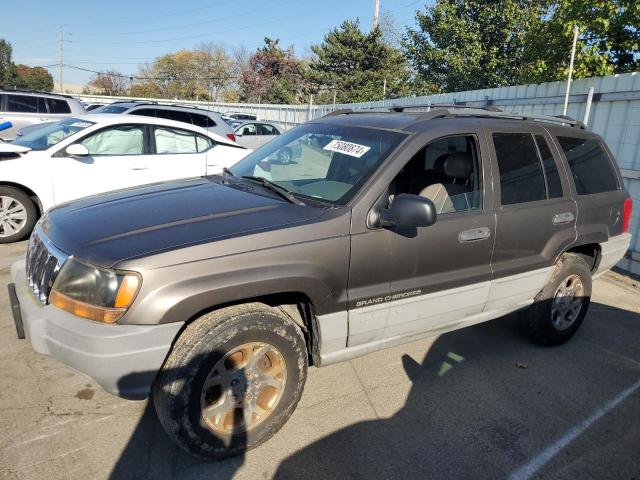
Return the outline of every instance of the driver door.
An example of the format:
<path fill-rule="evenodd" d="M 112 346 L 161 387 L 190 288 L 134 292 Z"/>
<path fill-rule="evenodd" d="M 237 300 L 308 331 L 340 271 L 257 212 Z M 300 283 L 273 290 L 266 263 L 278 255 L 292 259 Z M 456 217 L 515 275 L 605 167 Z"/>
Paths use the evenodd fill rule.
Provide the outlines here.
<path fill-rule="evenodd" d="M 54 176 L 54 201 L 58 203 L 109 191 L 145 184 L 151 181 L 148 169 L 149 156 L 146 152 L 146 137 L 148 133 L 144 125 L 134 124 L 111 126 L 88 134 L 77 142 L 87 147 L 90 154 L 85 157 L 72 157 L 67 155 L 63 149 L 56 154 Z"/>
<path fill-rule="evenodd" d="M 358 346 L 373 350 L 417 336 L 446 330 L 457 324 L 471 322 L 482 314 L 490 293 L 491 259 L 492 247 L 495 236 L 495 219 L 490 196 L 490 167 L 484 147 L 480 141 L 480 132 L 465 130 L 458 134 L 442 136 L 416 146 L 410 158 L 396 159 L 396 173 L 379 201 L 388 204 L 400 193 L 410 193 L 430 198 L 436 206 L 438 214 L 437 222 L 429 227 L 409 228 L 370 228 L 355 220 L 352 232 L 351 265 L 349 279 L 349 347 Z"/>

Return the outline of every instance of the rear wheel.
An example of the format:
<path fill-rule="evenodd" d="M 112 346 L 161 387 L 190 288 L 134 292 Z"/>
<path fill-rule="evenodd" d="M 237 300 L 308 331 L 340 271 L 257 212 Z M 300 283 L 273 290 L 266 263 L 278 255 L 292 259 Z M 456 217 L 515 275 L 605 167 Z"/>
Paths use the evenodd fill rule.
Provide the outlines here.
<path fill-rule="evenodd" d="M 34 203 L 28 195 L 22 191 L 16 188 L 7 186 L 0 186 L 0 243 L 8 243 L 18 241 L 28 237 L 36 223 L 37 219 L 38 211 Z"/>
<path fill-rule="evenodd" d="M 591 272 L 587 263 L 582 257 L 576 254 L 569 253 L 563 255 L 555 266 L 550 278 L 541 292 L 536 296 L 533 306 L 527 310 L 520 313 L 521 324 L 533 340 L 544 345 L 558 345 L 567 341 L 577 330 L 583 321 L 589 307 L 591 291 Z"/>
<path fill-rule="evenodd" d="M 176 443 L 189 453 L 204 459 L 217 459 L 239 454 L 264 442 L 279 430 L 293 412 L 300 398 L 306 378 L 307 356 L 304 338 L 298 327 L 279 310 L 259 303 L 254 303 L 225 308 L 202 316 L 187 327 L 177 340 L 154 385 L 154 399 L 160 422 Z"/>

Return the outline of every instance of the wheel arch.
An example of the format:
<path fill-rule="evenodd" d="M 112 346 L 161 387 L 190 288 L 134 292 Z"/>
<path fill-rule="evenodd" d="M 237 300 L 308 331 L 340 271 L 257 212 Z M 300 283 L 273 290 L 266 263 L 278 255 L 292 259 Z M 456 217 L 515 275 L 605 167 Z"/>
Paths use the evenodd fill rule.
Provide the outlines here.
<path fill-rule="evenodd" d="M 573 246 L 562 253 L 571 253 L 576 254 L 580 256 L 585 260 L 589 267 L 592 273 L 596 271 L 599 265 L 601 256 L 601 247 L 599 243 L 584 243 L 584 244 Z"/>
<path fill-rule="evenodd" d="M 19 183 L 8 181 L 0 180 L 0 186 L 6 186 L 15 188 L 20 190 L 27 194 L 32 199 L 38 210 L 38 218 L 43 214 L 43 209 L 41 201 L 38 195 L 31 189 Z"/>

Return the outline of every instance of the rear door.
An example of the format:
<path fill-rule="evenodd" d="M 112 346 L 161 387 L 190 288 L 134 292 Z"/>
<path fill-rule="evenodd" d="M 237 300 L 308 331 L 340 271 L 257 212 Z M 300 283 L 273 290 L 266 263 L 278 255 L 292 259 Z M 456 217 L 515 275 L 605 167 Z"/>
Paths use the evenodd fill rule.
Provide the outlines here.
<path fill-rule="evenodd" d="M 494 183 L 496 188 L 495 207 L 497 214 L 497 231 L 492 261 L 493 277 L 492 288 L 487 310 L 517 305 L 533 297 L 545 283 L 557 256 L 576 240 L 577 206 L 572 198 L 563 164 L 549 134 L 541 127 L 519 123 L 507 123 L 503 120 L 487 122 L 486 134 L 497 177 Z"/>
<path fill-rule="evenodd" d="M 212 140 L 201 134 L 185 129 L 155 125 L 150 125 L 151 137 L 151 151 L 155 153 L 150 159 L 148 163 L 151 178 L 153 182 L 201 176 L 205 175 L 207 170 L 207 152 L 213 144 Z"/>
<path fill-rule="evenodd" d="M 146 166 L 149 160 L 146 137 L 147 133 L 144 124 L 108 126 L 100 130 L 89 133 L 77 142 L 87 147 L 89 153 L 88 157 L 76 158 L 67 156 L 62 148 L 51 160 L 56 162 L 54 174 L 54 198 L 56 203 L 123 188 L 146 184 L 152 181 Z"/>

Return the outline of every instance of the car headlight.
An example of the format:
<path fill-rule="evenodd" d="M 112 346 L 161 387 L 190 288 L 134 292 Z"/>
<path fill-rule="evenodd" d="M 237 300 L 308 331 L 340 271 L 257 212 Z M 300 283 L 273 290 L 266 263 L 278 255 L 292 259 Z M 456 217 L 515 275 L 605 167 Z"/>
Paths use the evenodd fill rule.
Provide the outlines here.
<path fill-rule="evenodd" d="M 105 323 L 113 323 L 122 317 L 134 300 L 139 290 L 141 283 L 141 278 L 139 274 L 134 272 L 116 271 L 84 263 L 75 259 L 69 259 L 63 266 L 52 287 L 49 298 L 50 304 L 81 317 Z"/>

